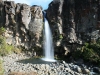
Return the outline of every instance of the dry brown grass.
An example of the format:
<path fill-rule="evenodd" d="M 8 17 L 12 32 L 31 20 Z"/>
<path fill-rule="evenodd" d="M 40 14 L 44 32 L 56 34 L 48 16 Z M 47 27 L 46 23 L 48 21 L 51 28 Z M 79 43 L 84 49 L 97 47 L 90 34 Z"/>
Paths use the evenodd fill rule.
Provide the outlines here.
<path fill-rule="evenodd" d="M 39 75 L 37 73 L 32 71 L 32 72 L 27 73 L 21 72 L 12 72 L 9 74 L 7 75 Z"/>

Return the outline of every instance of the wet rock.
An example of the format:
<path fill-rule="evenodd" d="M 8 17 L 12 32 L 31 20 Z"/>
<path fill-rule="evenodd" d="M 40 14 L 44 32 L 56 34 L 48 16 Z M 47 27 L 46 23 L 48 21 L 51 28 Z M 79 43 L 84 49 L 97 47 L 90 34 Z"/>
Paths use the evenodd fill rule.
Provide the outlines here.
<path fill-rule="evenodd" d="M 66 62 L 64 61 L 61 62 L 64 64 L 66 64 Z"/>
<path fill-rule="evenodd" d="M 93 72 L 100 73 L 100 68 L 98 67 L 94 67 L 93 70 Z"/>
<path fill-rule="evenodd" d="M 85 74 L 89 74 L 90 73 L 89 69 L 83 69 L 82 73 L 83 72 Z"/>
<path fill-rule="evenodd" d="M 75 61 L 74 62 L 74 63 L 81 66 L 83 63 L 83 59 L 79 59 Z"/>
<path fill-rule="evenodd" d="M 66 72 L 70 72 L 72 71 L 68 68 L 65 68 Z"/>
<path fill-rule="evenodd" d="M 77 67 L 76 70 L 78 73 L 82 73 L 82 71 L 80 67 Z"/>

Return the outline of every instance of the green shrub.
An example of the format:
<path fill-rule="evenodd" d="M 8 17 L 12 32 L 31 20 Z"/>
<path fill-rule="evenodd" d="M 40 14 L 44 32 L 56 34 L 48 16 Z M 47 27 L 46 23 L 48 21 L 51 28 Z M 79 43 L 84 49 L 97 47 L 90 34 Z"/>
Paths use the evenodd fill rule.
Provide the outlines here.
<path fill-rule="evenodd" d="M 3 56 L 9 54 L 13 51 L 14 47 L 12 45 L 8 45 L 5 41 L 5 38 L 2 36 L 0 36 L 0 55 Z"/>
<path fill-rule="evenodd" d="M 1 45 L 0 43 L 0 55 L 3 56 L 13 53 L 21 53 L 21 49 L 17 48 L 12 45 L 8 45 L 5 41 L 6 40 L 2 40 L 1 44 L 2 43 Z"/>
<path fill-rule="evenodd" d="M 63 37 L 61 33 L 59 36 L 60 39 L 63 39 Z"/>
<path fill-rule="evenodd" d="M 1 27 L 0 30 L 0 35 L 1 35 L 7 30 L 5 28 Z"/>
<path fill-rule="evenodd" d="M 81 50 L 82 52 L 81 48 L 77 48 L 77 50 L 75 50 L 72 54 L 73 57 L 75 57 L 75 59 L 79 59 L 81 57 L 82 53 Z"/>
<path fill-rule="evenodd" d="M 3 64 L 2 66 L 2 61 L 0 59 L 0 75 L 4 75 L 3 72 L 4 74 Z"/>
<path fill-rule="evenodd" d="M 22 49 L 20 48 L 13 47 L 12 50 L 14 53 L 20 54 L 22 51 Z"/>
<path fill-rule="evenodd" d="M 72 54 L 72 56 L 76 59 L 82 58 L 87 61 L 100 64 L 100 40 L 95 43 L 85 43 L 84 46 L 77 48 L 77 50 L 75 50 Z"/>
<path fill-rule="evenodd" d="M 91 62 L 96 62 L 97 63 L 99 58 L 100 58 L 97 54 L 93 49 L 85 48 L 82 54 L 82 55 L 84 59 L 85 60 L 89 60 Z"/>
<path fill-rule="evenodd" d="M 1 35 L 6 31 L 5 28 L 1 27 L 0 30 L 0 55 L 2 56 L 12 53 L 12 52 L 19 53 L 21 52 L 21 49 L 16 48 L 12 45 L 8 45 L 5 40 L 6 40 L 4 36 Z"/>

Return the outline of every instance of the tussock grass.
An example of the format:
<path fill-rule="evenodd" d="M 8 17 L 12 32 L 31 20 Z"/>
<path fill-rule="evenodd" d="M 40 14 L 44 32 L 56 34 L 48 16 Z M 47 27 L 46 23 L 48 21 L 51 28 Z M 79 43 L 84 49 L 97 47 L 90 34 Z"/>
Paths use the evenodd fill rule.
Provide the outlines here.
<path fill-rule="evenodd" d="M 4 71 L 2 63 L 3 63 L 0 59 L 0 75 L 4 75 Z"/>

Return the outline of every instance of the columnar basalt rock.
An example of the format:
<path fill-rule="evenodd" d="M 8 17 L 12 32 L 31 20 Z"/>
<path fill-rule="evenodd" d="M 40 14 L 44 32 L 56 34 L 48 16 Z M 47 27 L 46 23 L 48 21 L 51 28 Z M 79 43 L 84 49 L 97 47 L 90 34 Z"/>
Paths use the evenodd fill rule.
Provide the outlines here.
<path fill-rule="evenodd" d="M 35 5 L 31 7 L 31 11 L 32 17 L 31 21 L 29 25 L 29 29 L 31 37 L 31 45 L 34 41 L 35 45 L 40 46 L 40 44 L 39 44 L 41 40 L 42 39 L 40 39 L 42 35 L 43 23 L 43 14 L 41 10 L 42 10 L 42 7 L 40 7 L 36 5 Z"/>
<path fill-rule="evenodd" d="M 25 28 L 28 29 L 29 29 L 29 26 L 28 26 L 31 20 L 31 15 L 30 6 L 26 4 L 24 4 L 23 3 L 21 12 L 22 20 L 23 25 L 25 25 Z"/>
<path fill-rule="evenodd" d="M 32 7 L 26 4 L 22 4 L 18 3 L 16 5 L 14 1 L 1 1 L 0 4 L 0 27 L 2 27 L 3 26 L 6 30 L 5 34 L 4 32 L 4 37 L 6 37 L 6 42 L 11 45 L 17 46 L 21 46 L 27 49 L 29 49 L 35 47 L 36 42 L 40 43 L 40 39 L 42 35 L 43 24 L 43 20 L 42 7 L 38 6 L 32 6 Z M 41 44 L 39 44 L 39 47 L 41 47 Z"/>
<path fill-rule="evenodd" d="M 70 52 L 76 48 L 77 48 L 77 45 L 82 44 L 85 42 L 90 41 L 94 41 L 99 38 L 100 38 L 100 0 L 53 0 L 49 5 L 48 9 L 45 11 L 47 12 L 46 16 L 48 20 L 53 34 L 54 44 L 55 46 L 59 48 L 59 49 L 56 48 L 58 52 L 62 52 L 66 54 L 69 52 Z M 36 5 L 32 6 L 30 6 L 26 4 L 22 4 L 18 3 L 16 5 L 14 1 L 0 1 L 0 27 L 4 26 L 3 27 L 7 30 L 6 31 L 4 35 L 6 37 L 6 41 L 9 45 L 10 44 L 17 46 L 22 46 L 26 48 L 27 49 L 35 47 L 41 47 L 41 39 L 43 40 L 42 34 L 43 24 L 43 18 L 42 7 Z M 62 51 L 59 51 L 60 50 Z"/>
<path fill-rule="evenodd" d="M 49 4 L 49 7 L 47 11 L 47 17 L 50 23 L 53 35 L 53 36 L 57 35 L 57 37 L 53 37 L 56 39 L 54 40 L 55 42 L 59 41 L 59 37 L 61 36 L 58 36 L 63 34 L 63 32 L 62 34 L 63 30 L 62 26 L 63 28 L 62 24 L 63 26 L 62 22 L 63 18 L 62 20 L 62 12 L 63 8 L 62 10 L 63 6 L 63 1 L 65 0 L 57 0 L 59 1 L 55 0 Z M 54 11 L 55 11 L 55 12 L 54 13 Z"/>
<path fill-rule="evenodd" d="M 61 33 L 63 38 L 62 41 L 60 41 L 62 44 L 58 46 L 64 47 L 63 48 L 65 51 L 65 46 L 70 50 L 75 50 L 76 47 L 77 49 L 77 45 L 80 44 L 81 44 L 88 41 L 92 41 L 97 39 L 100 38 L 99 31 L 99 26 L 100 14 L 99 16 L 100 8 L 100 0 L 79 0 L 81 1 L 77 0 L 53 0 L 49 5 L 48 9 L 47 10 L 47 17 L 51 26 L 53 32 L 54 38 L 54 40 L 60 39 L 59 37 Z M 60 30 L 62 30 L 62 31 L 59 35 Z"/>
<path fill-rule="evenodd" d="M 6 14 L 6 21 L 5 25 L 8 26 L 8 24 L 15 24 L 16 23 L 14 19 L 15 17 L 15 11 L 16 3 L 15 5 L 14 1 L 8 2 L 9 1 L 5 2 L 4 1 L 4 6 Z M 10 19 L 9 20 L 9 18 L 10 18 Z"/>

